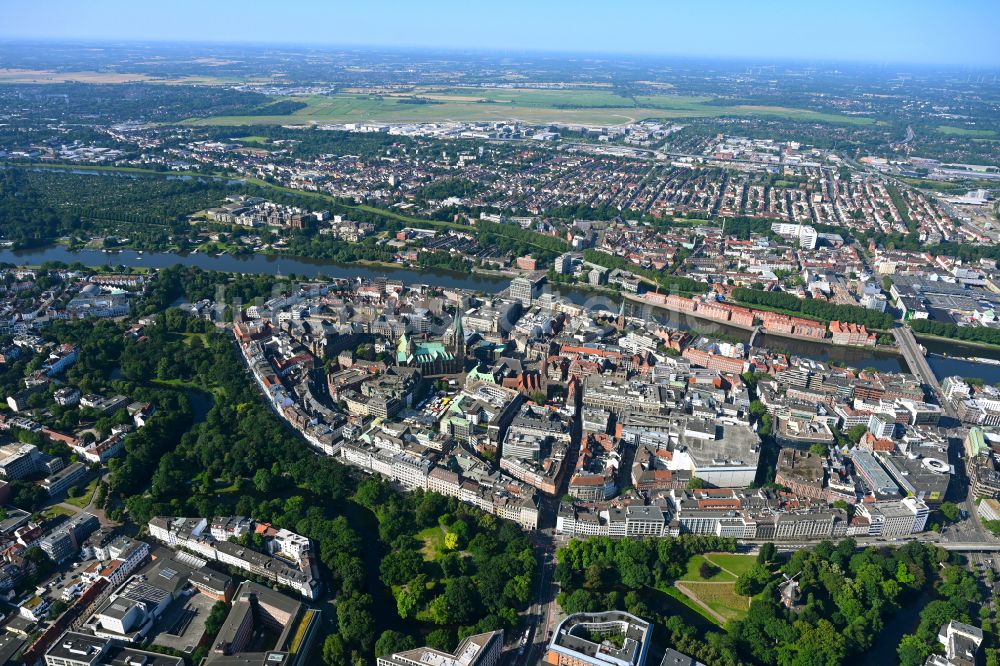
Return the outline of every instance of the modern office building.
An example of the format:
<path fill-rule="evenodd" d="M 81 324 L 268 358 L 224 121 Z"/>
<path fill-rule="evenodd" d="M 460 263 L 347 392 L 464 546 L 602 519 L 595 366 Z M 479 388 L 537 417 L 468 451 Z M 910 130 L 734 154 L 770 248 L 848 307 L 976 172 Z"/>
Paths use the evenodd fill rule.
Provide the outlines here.
<path fill-rule="evenodd" d="M 540 294 L 540 285 L 541 279 L 534 279 L 523 277 L 513 278 L 510 286 L 509 295 L 511 299 L 519 302 L 525 307 L 530 307 L 533 301 Z"/>
<path fill-rule="evenodd" d="M 503 645 L 503 630 L 469 636 L 463 640 L 451 654 L 433 647 L 423 647 L 383 656 L 377 658 L 377 666 L 495 666 L 499 664 Z"/>
<path fill-rule="evenodd" d="M 232 607 L 208 655 L 202 662 L 202 666 L 301 666 L 307 665 L 311 644 L 320 628 L 320 611 L 309 608 L 298 600 L 256 583 L 244 581 L 234 595 Z"/>
<path fill-rule="evenodd" d="M 543 659 L 544 664 L 555 666 L 643 666 L 646 661 L 652 635 L 652 626 L 647 622 L 631 614 L 620 611 L 608 611 L 597 613 L 581 613 L 570 615 L 559 624 L 553 635 Z"/>
<path fill-rule="evenodd" d="M 121 647 L 109 639 L 73 631 L 67 631 L 45 653 L 45 666 L 116 666 L 120 665 L 165 666 L 183 666 L 184 662 L 183 658 L 129 648 Z"/>

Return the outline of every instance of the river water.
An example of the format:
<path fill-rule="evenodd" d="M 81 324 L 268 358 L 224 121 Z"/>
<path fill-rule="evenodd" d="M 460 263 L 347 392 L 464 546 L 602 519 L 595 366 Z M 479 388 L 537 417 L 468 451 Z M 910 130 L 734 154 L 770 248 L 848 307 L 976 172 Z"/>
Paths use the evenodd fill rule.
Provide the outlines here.
<path fill-rule="evenodd" d="M 22 265 L 37 265 L 47 261 L 78 262 L 90 266 L 108 265 L 133 267 L 166 268 L 179 264 L 210 270 L 241 273 L 296 275 L 306 278 L 365 278 L 388 277 L 406 283 L 496 293 L 507 287 L 511 281 L 506 277 L 434 269 L 428 270 L 338 263 L 327 260 L 287 256 L 259 255 L 242 256 L 154 252 L 82 250 L 72 251 L 61 245 L 21 250 L 0 249 L 0 262 Z M 896 372 L 906 370 L 904 361 L 898 355 L 870 350 L 842 347 L 802 340 L 762 335 L 757 338 L 756 345 L 822 361 L 859 368 L 872 367 L 883 371 Z M 1000 382 L 1000 366 L 963 360 L 969 357 L 1000 359 L 1000 350 L 990 350 L 945 343 L 926 341 L 929 364 L 939 379 L 952 375 L 980 378 L 991 384 Z M 720 323 L 682 315 L 628 301 L 625 309 L 632 316 L 658 320 L 675 327 L 747 341 L 750 335 L 747 331 Z M 615 295 L 559 286 L 552 291 L 577 304 L 594 309 L 617 311 L 621 299 Z"/>

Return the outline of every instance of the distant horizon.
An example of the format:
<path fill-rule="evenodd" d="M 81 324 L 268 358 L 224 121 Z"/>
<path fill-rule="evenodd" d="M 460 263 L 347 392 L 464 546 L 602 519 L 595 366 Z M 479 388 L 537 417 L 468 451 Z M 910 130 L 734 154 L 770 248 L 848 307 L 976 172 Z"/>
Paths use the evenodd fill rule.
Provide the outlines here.
<path fill-rule="evenodd" d="M 384 0 L 375 8 L 359 4 L 311 0 L 290 0 L 279 6 L 260 0 L 228 0 L 137 3 L 127 0 L 50 0 L 36 3 L 12 3 L 5 6 L 0 41 L 161 43 L 346 48 L 385 48 L 536 53 L 754 61 L 763 60 L 1000 68 L 1000 14 L 994 0 L 967 0 L 947 6 L 928 0 L 870 2 L 863 0 L 845 0 L 834 8 L 825 4 L 720 0 L 679 8 L 670 3 L 640 0 L 610 6 L 593 0 L 532 2 L 525 0 L 467 3 L 450 0 L 429 0 L 423 3 Z"/>
<path fill-rule="evenodd" d="M 7 38 L 0 36 L 0 47 L 11 46 L 55 45 L 100 48 L 134 46 L 162 47 L 183 46 L 234 48 L 305 50 L 328 51 L 357 51 L 468 55 L 559 57 L 566 59 L 610 60 L 617 59 L 636 61 L 649 60 L 667 62 L 714 63 L 733 65 L 744 65 L 761 68 L 792 65 L 834 67 L 838 66 L 861 67 L 876 69 L 890 67 L 900 68 L 954 70 L 976 70 L 982 73 L 1000 73 L 1000 62 L 993 64 L 893 60 L 865 60 L 859 59 L 755 55 L 750 56 L 710 54 L 652 53 L 647 52 L 525 48 L 512 49 L 466 46 L 396 45 L 365 43 L 253 41 L 234 41 L 195 39 L 154 39 L 58 37 Z M 0 61 L 0 69 L 6 66 Z"/>

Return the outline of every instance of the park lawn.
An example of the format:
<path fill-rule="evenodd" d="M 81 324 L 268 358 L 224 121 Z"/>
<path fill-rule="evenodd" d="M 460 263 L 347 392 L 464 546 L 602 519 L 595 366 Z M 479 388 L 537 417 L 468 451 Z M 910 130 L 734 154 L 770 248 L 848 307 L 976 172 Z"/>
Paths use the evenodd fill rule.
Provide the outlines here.
<path fill-rule="evenodd" d="M 688 560 L 686 573 L 680 579 L 681 581 L 688 582 L 710 581 L 715 582 L 734 582 L 737 577 L 721 569 L 711 577 L 707 579 L 702 578 L 699 571 L 701 564 L 707 561 L 719 567 L 720 565 L 701 555 L 695 555 Z"/>
<path fill-rule="evenodd" d="M 692 595 L 728 621 L 744 618 L 749 608 L 750 598 L 736 594 L 733 583 L 684 582 L 683 585 L 689 590 Z"/>
<path fill-rule="evenodd" d="M 988 129 L 977 129 L 964 127 L 960 127 L 944 125 L 940 125 L 935 128 L 936 132 L 947 135 L 990 138 L 997 135 L 996 131 Z"/>
<path fill-rule="evenodd" d="M 221 485 L 214 488 L 213 492 L 217 494 L 227 494 L 240 492 L 241 484 L 240 480 L 236 480 L 227 485 Z M 225 483 L 220 481 L 216 480 L 216 483 Z"/>
<path fill-rule="evenodd" d="M 179 333 L 175 332 L 169 334 L 173 340 L 180 340 L 190 346 L 193 339 L 198 337 L 204 345 L 206 342 L 204 333 Z"/>
<path fill-rule="evenodd" d="M 757 562 L 756 556 L 750 555 L 744 555 L 729 553 L 709 553 L 704 556 L 710 562 L 733 574 L 734 578 L 748 571 Z"/>
<path fill-rule="evenodd" d="M 422 543 L 421 552 L 426 561 L 434 561 L 443 546 L 444 538 L 444 530 L 439 526 L 435 525 L 425 529 L 418 533 L 415 537 Z"/>
<path fill-rule="evenodd" d="M 52 519 L 60 516 L 71 517 L 75 515 L 73 511 L 64 507 L 54 505 L 41 511 L 42 515 L 48 519 Z"/>
<path fill-rule="evenodd" d="M 93 495 L 100 480 L 100 475 L 98 474 L 93 477 L 86 485 L 83 489 L 82 494 L 76 497 L 66 497 L 65 502 L 82 509 L 86 507 L 90 502 Z"/>
<path fill-rule="evenodd" d="M 148 383 L 163 388 L 169 388 L 177 390 L 186 390 L 202 392 L 209 392 L 214 395 L 217 399 L 222 399 L 226 397 L 226 393 L 222 387 L 217 385 L 205 386 L 190 381 L 178 379 L 153 379 Z"/>

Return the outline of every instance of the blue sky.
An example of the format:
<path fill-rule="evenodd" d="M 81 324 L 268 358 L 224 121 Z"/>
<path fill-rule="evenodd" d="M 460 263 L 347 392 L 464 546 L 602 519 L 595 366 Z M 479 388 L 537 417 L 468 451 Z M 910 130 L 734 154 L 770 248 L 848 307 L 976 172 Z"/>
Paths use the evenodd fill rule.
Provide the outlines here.
<path fill-rule="evenodd" d="M 407 0 L 270 0 L 15 0 L 3 3 L 0 39 L 54 39 L 187 41 L 474 48 L 491 50 L 655 54 L 698 57 L 731 57 L 751 59 L 793 59 L 1000 66 L 1000 0 L 839 0 L 805 0 L 778 2 L 762 0 L 626 1 L 558 0 Z"/>

